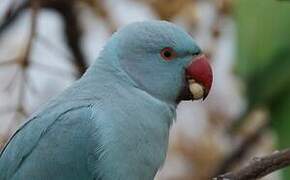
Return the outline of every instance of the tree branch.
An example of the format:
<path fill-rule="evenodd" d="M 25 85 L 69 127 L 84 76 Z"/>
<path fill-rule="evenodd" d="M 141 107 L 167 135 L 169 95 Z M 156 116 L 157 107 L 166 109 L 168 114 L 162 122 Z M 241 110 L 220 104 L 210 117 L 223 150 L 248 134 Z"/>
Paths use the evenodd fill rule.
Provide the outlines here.
<path fill-rule="evenodd" d="M 227 157 L 225 159 L 219 166 L 214 175 L 218 175 L 226 172 L 235 164 L 245 157 L 245 156 L 250 149 L 254 146 L 268 128 L 268 123 L 264 123 L 262 126 L 258 127 L 256 131 L 244 139 L 243 140 L 235 150 Z"/>
<path fill-rule="evenodd" d="M 64 24 L 64 33 L 66 40 L 66 42 L 74 58 L 74 63 L 76 66 L 78 73 L 79 78 L 86 70 L 88 66 L 86 59 L 81 46 L 81 42 L 82 32 L 81 27 L 75 5 L 76 1 L 71 1 L 63 0 L 61 1 L 47 1 L 49 2 L 43 4 L 43 7 L 52 9 L 59 13 L 61 16 L 63 20 Z"/>
<path fill-rule="evenodd" d="M 17 19 L 22 15 L 23 11 L 27 9 L 29 5 L 30 2 L 28 1 L 26 1 L 23 3 L 12 12 L 12 7 L 13 9 L 12 5 L 14 5 L 15 4 L 10 5 L 12 6 L 7 10 L 6 15 L 3 21 L 0 25 L 0 34 L 1 36 L 6 29 L 7 29 L 16 22 Z"/>
<path fill-rule="evenodd" d="M 290 165 L 290 149 L 286 149 L 286 150 L 274 152 L 273 154 L 259 158 L 253 158 L 253 159 L 248 165 L 243 168 L 239 170 L 227 173 L 223 175 L 217 176 L 219 177 L 214 178 L 214 180 L 252 180 L 256 179 L 261 178 L 277 170 L 281 169 Z"/>
<path fill-rule="evenodd" d="M 17 18 L 20 17 L 24 10 L 29 8 L 33 8 L 33 1 L 37 2 L 40 8 L 46 8 L 54 10 L 61 15 L 64 22 L 64 35 L 66 39 L 66 42 L 74 58 L 73 61 L 78 72 L 79 77 L 85 72 L 88 66 L 84 53 L 81 46 L 81 41 L 82 33 L 78 15 L 76 7 L 77 0 L 27 0 L 17 8 L 17 9 L 13 11 L 9 9 L 3 23 L 0 23 L 0 38 L 3 32 L 7 29 L 14 23 L 15 23 Z"/>

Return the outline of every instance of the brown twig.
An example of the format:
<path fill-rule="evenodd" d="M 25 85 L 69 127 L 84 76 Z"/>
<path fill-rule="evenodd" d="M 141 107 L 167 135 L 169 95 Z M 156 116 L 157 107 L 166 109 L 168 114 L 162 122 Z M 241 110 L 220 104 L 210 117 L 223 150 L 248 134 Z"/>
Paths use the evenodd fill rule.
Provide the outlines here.
<path fill-rule="evenodd" d="M 286 150 L 274 152 L 274 153 L 268 156 L 257 158 L 253 158 L 253 160 L 246 166 L 236 171 L 230 172 L 223 175 L 217 177 L 213 179 L 218 180 L 252 180 L 256 179 L 261 178 L 277 170 L 281 169 L 290 165 L 290 149 L 286 149 Z"/>
<path fill-rule="evenodd" d="M 0 26 L 0 37 L 6 29 L 16 22 L 16 20 L 23 12 L 25 10 L 29 8 L 33 8 L 33 4 L 35 1 L 39 5 L 39 9 L 42 8 L 46 8 L 54 10 L 62 16 L 64 23 L 64 35 L 66 39 L 67 44 L 70 50 L 73 55 L 73 62 L 78 72 L 78 76 L 80 76 L 84 73 L 88 66 L 85 56 L 81 47 L 81 39 L 82 35 L 81 26 L 78 19 L 78 14 L 76 10 L 76 6 L 77 0 L 28 0 L 18 7 L 15 11 L 11 12 L 13 10 L 8 10 L 6 17 L 3 22 Z"/>
<path fill-rule="evenodd" d="M 230 169 L 231 167 L 242 159 L 244 158 L 244 157 L 247 153 L 256 143 L 268 128 L 268 123 L 264 123 L 263 125 L 258 128 L 255 132 L 246 137 L 234 151 L 222 162 L 215 174 L 216 175 L 224 173 Z"/>
<path fill-rule="evenodd" d="M 36 35 L 37 23 L 37 16 L 39 8 L 39 4 L 35 0 L 31 0 L 31 21 L 30 32 L 28 42 L 24 52 L 22 56 L 17 59 L 13 61 L 9 61 L 11 62 L 18 65 L 20 67 L 15 74 L 11 81 L 8 85 L 8 89 L 11 85 L 12 87 L 13 82 L 17 80 L 17 76 L 20 81 L 19 84 L 18 97 L 17 104 L 14 110 L 15 112 L 14 118 L 10 121 L 10 124 L 9 124 L 5 134 L 6 134 L 8 138 L 14 126 L 14 123 L 17 122 L 18 118 L 17 117 L 18 115 L 22 115 L 26 117 L 28 114 L 25 109 L 24 105 L 25 97 L 25 87 L 27 82 L 28 84 L 28 78 L 27 71 L 30 65 L 30 57 L 33 46 L 34 39 Z M 17 72 L 21 72 L 20 74 Z"/>
<path fill-rule="evenodd" d="M 78 76 L 81 76 L 86 70 L 88 66 L 87 62 L 82 49 L 81 45 L 81 41 L 82 33 L 80 23 L 78 17 L 78 12 L 77 14 L 75 5 L 76 1 L 69 1 L 64 0 L 60 1 L 53 1 L 43 4 L 43 7 L 52 9 L 53 10 L 60 14 L 64 22 L 64 33 L 66 40 L 66 42 L 70 50 L 74 57 L 74 63 L 78 72 Z"/>
<path fill-rule="evenodd" d="M 13 2 L 7 11 L 4 18 L 3 22 L 0 25 L 0 34 L 1 34 L 6 30 L 12 25 L 16 22 L 16 21 L 21 15 L 24 11 L 24 10 L 28 8 L 29 4 L 29 1 L 26 1 L 23 3 L 18 7 L 14 10 L 13 9 L 15 4 Z"/>
<path fill-rule="evenodd" d="M 66 58 L 72 61 L 79 73 L 68 72 L 63 70 L 56 67 L 52 67 L 36 66 L 39 68 L 44 67 L 46 72 L 52 71 L 53 73 L 62 77 L 66 73 L 69 75 L 77 76 L 81 76 L 86 69 L 87 65 L 81 47 L 81 33 L 80 26 L 79 22 L 77 18 L 78 15 L 76 11 L 75 5 L 76 1 L 64 0 L 28 0 L 18 7 L 14 7 L 16 4 L 12 4 L 8 10 L 4 19 L 3 23 L 0 23 L 0 37 L 3 36 L 3 32 L 9 28 L 23 12 L 27 9 L 31 10 L 31 20 L 30 33 L 28 36 L 28 41 L 24 49 L 24 51 L 20 56 L 16 58 L 3 61 L 0 62 L 0 67 L 6 67 L 16 65 L 17 69 L 11 80 L 4 89 L 9 92 L 13 92 L 17 90 L 18 98 L 16 103 L 17 103 L 13 110 L 9 110 L 10 113 L 15 113 L 15 115 L 8 126 L 6 133 L 8 137 L 11 132 L 11 129 L 15 126 L 15 122 L 19 121 L 19 115 L 23 116 L 27 116 L 28 114 L 25 109 L 25 95 L 27 91 L 36 92 L 35 88 L 33 88 L 31 80 L 28 76 L 27 70 L 32 66 L 36 64 L 31 60 L 31 54 L 33 47 L 35 41 L 38 35 L 37 32 L 37 21 L 38 13 L 41 9 L 46 8 L 53 9 L 63 17 L 64 23 L 64 34 L 66 37 L 68 46 L 72 52 L 73 58 Z M 16 84 L 17 82 L 17 86 L 13 86 Z"/>

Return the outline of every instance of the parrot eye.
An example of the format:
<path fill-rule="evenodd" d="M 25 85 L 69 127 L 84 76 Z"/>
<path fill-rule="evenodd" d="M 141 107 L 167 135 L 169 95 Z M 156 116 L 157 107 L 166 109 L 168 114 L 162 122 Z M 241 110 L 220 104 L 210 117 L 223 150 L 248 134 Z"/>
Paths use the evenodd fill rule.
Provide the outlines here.
<path fill-rule="evenodd" d="M 196 52 L 191 54 L 194 56 L 198 56 L 200 53 L 200 52 Z"/>
<path fill-rule="evenodd" d="M 164 60 L 169 61 L 175 58 L 176 57 L 176 53 L 172 48 L 168 47 L 167 47 L 163 49 L 162 49 L 160 53 L 161 56 Z"/>

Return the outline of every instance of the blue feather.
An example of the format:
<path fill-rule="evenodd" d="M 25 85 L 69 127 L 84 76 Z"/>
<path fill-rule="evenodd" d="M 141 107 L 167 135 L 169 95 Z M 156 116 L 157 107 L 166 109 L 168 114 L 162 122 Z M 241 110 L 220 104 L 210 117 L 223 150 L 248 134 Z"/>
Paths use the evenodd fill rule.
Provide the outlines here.
<path fill-rule="evenodd" d="M 112 36 L 96 61 L 79 80 L 57 97 L 51 101 L 29 119 L 12 137 L 0 155 L 0 180 L 18 180 L 22 179 L 37 180 L 53 179 L 58 180 L 74 179 L 91 180 L 95 179 L 106 180 L 152 180 L 165 159 L 168 143 L 169 130 L 175 115 L 175 110 L 177 103 L 176 99 L 184 85 L 184 68 L 192 60 L 192 53 L 201 51 L 190 36 L 181 29 L 171 23 L 159 21 L 150 21 L 134 23 L 123 28 Z M 159 53 L 162 48 L 172 46 L 178 54 L 176 60 L 169 62 L 164 61 Z"/>

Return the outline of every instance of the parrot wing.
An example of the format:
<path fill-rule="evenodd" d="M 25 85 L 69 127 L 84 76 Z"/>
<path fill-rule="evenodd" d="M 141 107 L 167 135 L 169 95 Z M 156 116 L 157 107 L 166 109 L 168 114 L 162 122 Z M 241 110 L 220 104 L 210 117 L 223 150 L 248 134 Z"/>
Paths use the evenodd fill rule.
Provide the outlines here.
<path fill-rule="evenodd" d="M 87 162 L 89 158 L 84 158 L 90 154 L 90 146 L 91 134 L 93 126 L 90 120 L 92 118 L 92 105 L 83 103 L 83 104 L 78 103 L 78 105 L 73 106 L 68 104 L 67 106 L 62 104 L 52 108 L 47 108 L 36 116 L 32 118 L 19 129 L 13 136 L 4 148 L 0 155 L 0 180 L 17 179 L 43 179 L 41 180 L 50 179 L 92 179 Z"/>

